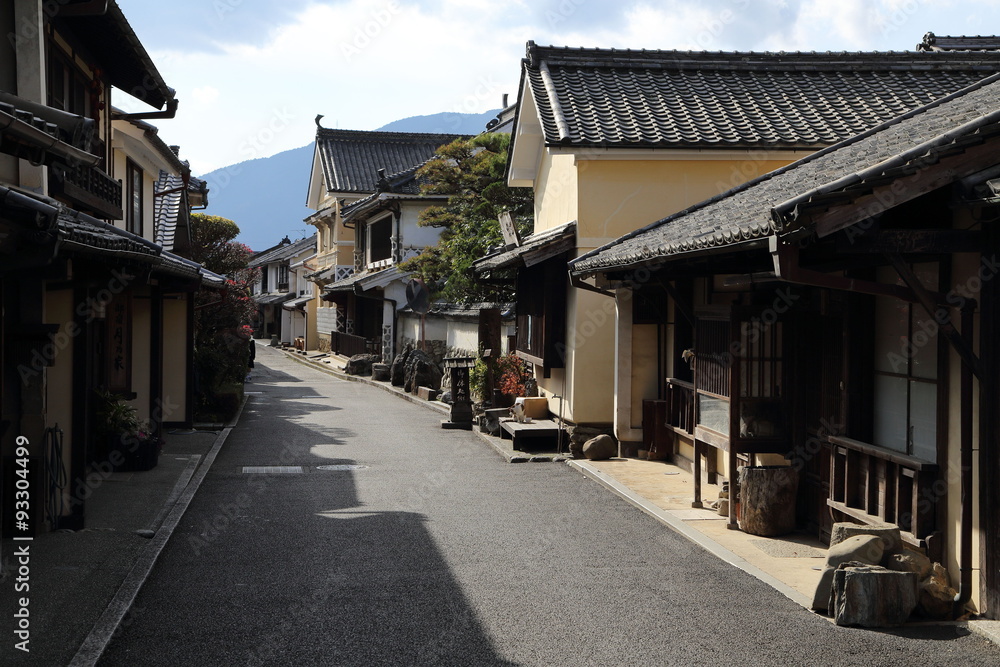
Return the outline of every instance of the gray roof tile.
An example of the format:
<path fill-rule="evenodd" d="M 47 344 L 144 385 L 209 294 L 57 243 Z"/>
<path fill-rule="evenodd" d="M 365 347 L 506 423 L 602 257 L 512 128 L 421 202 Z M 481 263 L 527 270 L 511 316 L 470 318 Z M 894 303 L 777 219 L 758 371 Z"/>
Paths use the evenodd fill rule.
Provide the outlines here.
<path fill-rule="evenodd" d="M 1000 70 L 1000 52 L 748 53 L 579 49 L 537 46 L 529 42 L 522 70 L 536 99 L 546 141 L 549 145 L 617 147 L 815 147 L 833 144 L 973 83 Z"/>
<path fill-rule="evenodd" d="M 856 197 L 893 178 L 936 163 L 938 158 L 959 152 L 988 136 L 1000 135 L 1000 74 L 985 80 L 961 92 L 920 108 L 854 137 L 654 223 L 571 261 L 571 271 L 577 274 L 589 274 L 675 258 L 684 253 L 751 240 L 788 230 L 805 209 L 826 207 L 839 199 Z"/>
<path fill-rule="evenodd" d="M 379 181 L 378 170 L 384 169 L 387 175 L 402 175 L 430 159 L 437 148 L 467 135 L 360 131 L 319 128 L 316 137 L 316 149 L 319 154 L 328 189 L 333 192 L 370 194 L 377 190 Z"/>

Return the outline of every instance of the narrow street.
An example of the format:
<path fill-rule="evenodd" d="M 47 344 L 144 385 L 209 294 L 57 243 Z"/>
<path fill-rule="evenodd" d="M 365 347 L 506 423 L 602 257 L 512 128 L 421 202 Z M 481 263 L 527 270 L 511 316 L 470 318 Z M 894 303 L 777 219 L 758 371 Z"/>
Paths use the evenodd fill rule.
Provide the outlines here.
<path fill-rule="evenodd" d="M 769 587 L 712 556 L 566 466 L 555 463 L 508 465 L 473 433 L 441 429 L 441 415 L 364 384 L 343 381 L 303 365 L 270 348 L 259 346 L 248 404 L 100 665 L 718 665 L 722 664 L 791 665 L 1000 665 L 1000 648 L 953 626 L 917 627 L 882 632 L 842 628 L 799 607 Z M 282 466 L 284 471 L 252 472 L 263 466 Z"/>

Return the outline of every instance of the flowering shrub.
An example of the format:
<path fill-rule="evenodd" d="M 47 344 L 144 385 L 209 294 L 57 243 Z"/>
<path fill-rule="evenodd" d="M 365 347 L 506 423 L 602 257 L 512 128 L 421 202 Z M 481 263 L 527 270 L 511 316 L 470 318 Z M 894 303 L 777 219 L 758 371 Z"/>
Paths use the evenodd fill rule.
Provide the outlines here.
<path fill-rule="evenodd" d="M 498 387 L 503 394 L 516 397 L 524 396 L 526 392 L 526 384 L 531 377 L 524 360 L 514 354 L 509 354 L 498 358 L 497 363 Z"/>

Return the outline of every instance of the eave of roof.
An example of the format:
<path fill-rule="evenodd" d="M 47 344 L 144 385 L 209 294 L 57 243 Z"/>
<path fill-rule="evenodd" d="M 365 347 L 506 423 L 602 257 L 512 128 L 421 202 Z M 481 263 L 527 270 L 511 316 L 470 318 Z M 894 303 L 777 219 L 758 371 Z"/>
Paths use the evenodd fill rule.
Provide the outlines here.
<path fill-rule="evenodd" d="M 526 237 L 519 246 L 508 247 L 490 254 L 474 262 L 473 269 L 476 274 L 522 266 L 530 266 L 553 255 L 574 249 L 576 240 L 576 220 Z"/>
<path fill-rule="evenodd" d="M 112 85 L 157 109 L 162 109 L 175 95 L 175 91 L 166 84 L 149 55 L 115 1 L 110 0 L 106 12 L 90 15 L 74 15 L 73 6 L 57 3 L 52 20 L 57 26 L 70 30 L 76 39 L 97 62 L 107 75 Z"/>

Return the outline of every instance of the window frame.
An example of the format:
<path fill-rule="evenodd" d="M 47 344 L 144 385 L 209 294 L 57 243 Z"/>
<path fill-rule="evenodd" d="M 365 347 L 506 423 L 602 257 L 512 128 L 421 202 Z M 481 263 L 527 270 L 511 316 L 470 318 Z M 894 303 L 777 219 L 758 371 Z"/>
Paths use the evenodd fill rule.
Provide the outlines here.
<path fill-rule="evenodd" d="M 144 190 L 144 173 L 141 167 L 128 157 L 126 161 L 125 198 L 125 230 L 141 237 L 143 236 Z"/>

